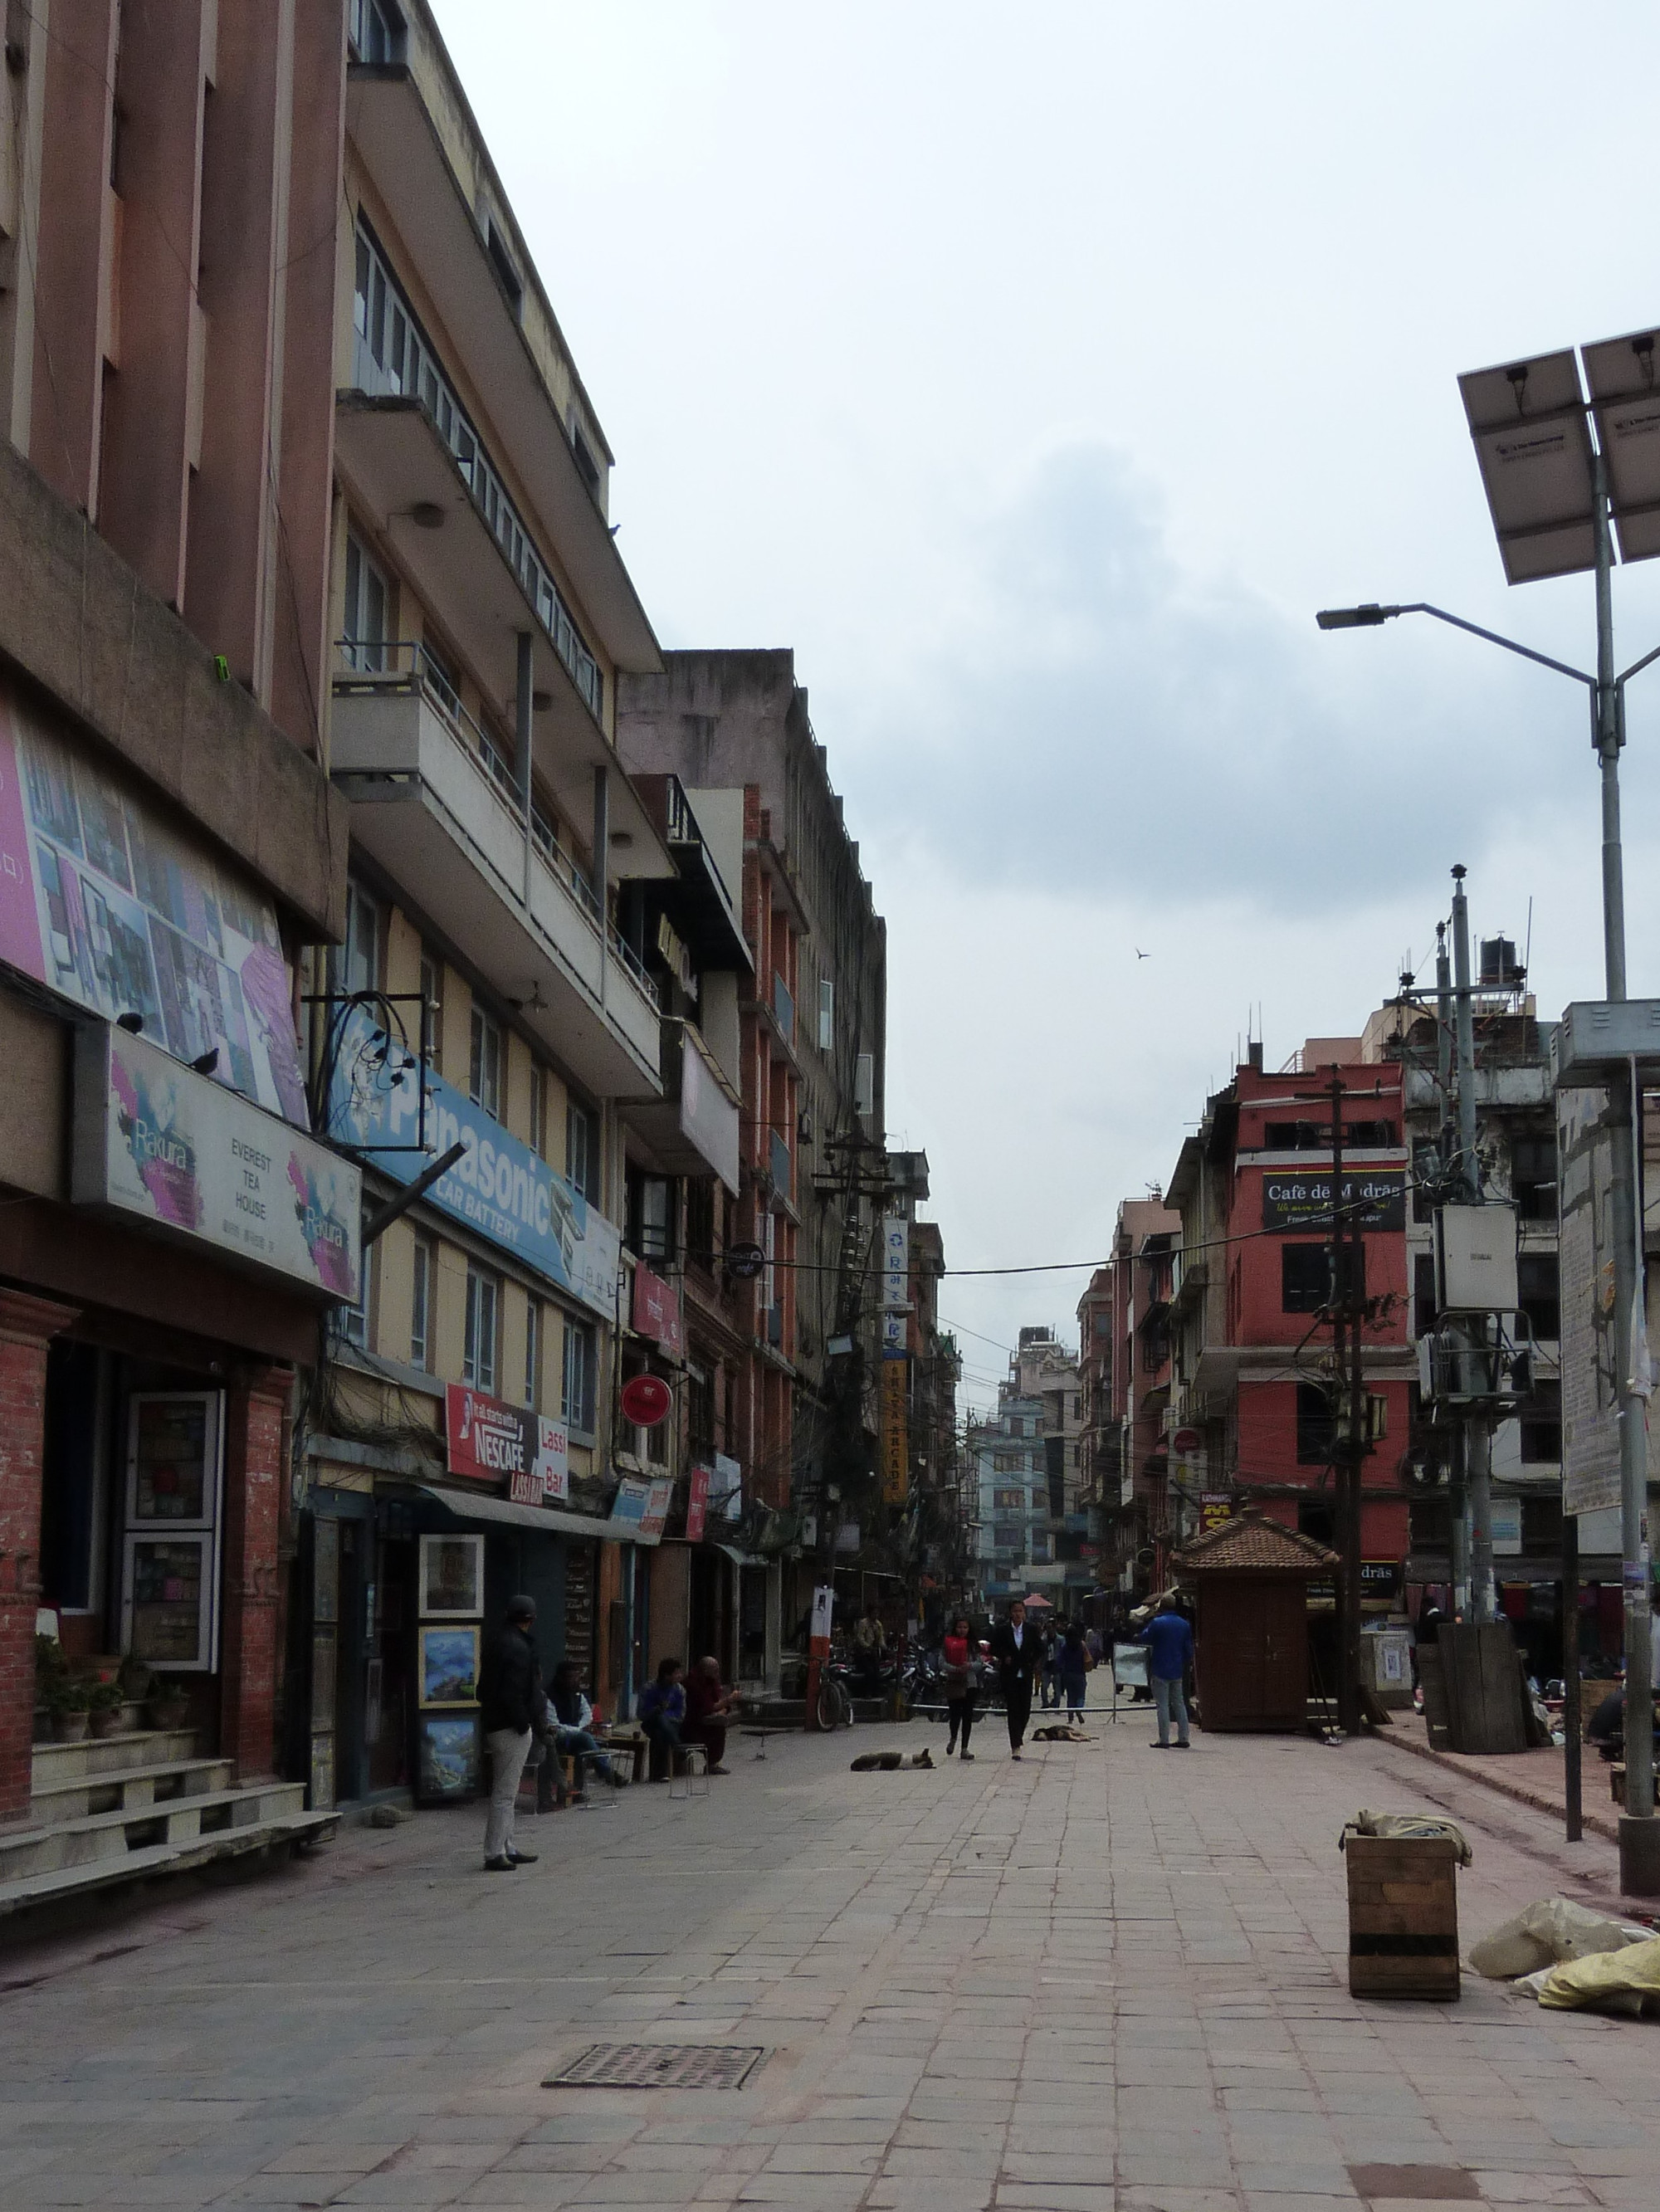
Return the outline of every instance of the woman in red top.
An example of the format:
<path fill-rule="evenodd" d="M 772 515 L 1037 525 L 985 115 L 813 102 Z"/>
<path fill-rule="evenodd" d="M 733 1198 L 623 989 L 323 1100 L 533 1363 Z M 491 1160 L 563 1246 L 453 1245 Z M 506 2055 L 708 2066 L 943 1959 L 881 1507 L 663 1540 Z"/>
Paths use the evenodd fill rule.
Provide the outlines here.
<path fill-rule="evenodd" d="M 978 1657 L 971 1641 L 970 1623 L 966 1617 L 958 1616 L 943 1641 L 949 1732 L 946 1757 L 957 1750 L 960 1731 L 961 1757 L 967 1761 L 974 1757 L 968 1746 L 973 1722 L 978 1676 Z"/>

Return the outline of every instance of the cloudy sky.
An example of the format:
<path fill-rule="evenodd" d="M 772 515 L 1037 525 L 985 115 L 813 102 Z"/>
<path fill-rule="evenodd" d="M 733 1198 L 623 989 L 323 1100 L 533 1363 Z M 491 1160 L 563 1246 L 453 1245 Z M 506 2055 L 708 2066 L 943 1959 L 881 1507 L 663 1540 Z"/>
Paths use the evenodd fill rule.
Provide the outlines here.
<path fill-rule="evenodd" d="M 891 936 L 890 1138 L 927 1151 L 949 1262 L 966 1269 L 1098 1257 L 1120 1199 L 1167 1179 L 1182 1139 L 1258 1015 L 1271 1066 L 1313 1034 L 1349 1033 L 1432 944 L 1453 861 L 1468 865 L 1477 929 L 1531 934 L 1541 1012 L 1602 991 L 1596 776 L 1577 689 L 1423 620 L 1327 637 L 1312 611 L 1362 599 L 1431 600 L 1584 665 L 1593 657 L 1587 580 L 1505 587 L 1457 395 L 1458 371 L 1660 322 L 1650 176 L 1660 21 L 1652 6 L 1407 0 L 1392 9 L 962 0 L 435 0 L 438 15 L 617 459 L 611 505 L 622 548 L 666 646 L 791 646 Z M 1660 993 L 1660 670 L 1633 695 L 1625 781 L 1632 991 Z M 1081 1273 L 958 1279 L 945 1288 L 982 1401 L 1021 1321 L 1072 1328 Z M 1653 563 L 1614 579 L 1620 665 L 1660 641 L 1660 574 Z"/>

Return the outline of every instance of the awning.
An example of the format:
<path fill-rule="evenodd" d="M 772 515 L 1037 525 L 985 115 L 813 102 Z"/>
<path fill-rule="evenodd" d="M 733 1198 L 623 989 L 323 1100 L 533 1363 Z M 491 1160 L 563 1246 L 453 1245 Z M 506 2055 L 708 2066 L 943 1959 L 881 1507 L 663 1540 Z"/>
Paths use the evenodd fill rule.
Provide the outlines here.
<path fill-rule="evenodd" d="M 477 1522 L 520 1528 L 545 1534 L 593 1538 L 654 1546 L 660 1540 L 655 1534 L 642 1534 L 638 1522 L 583 1515 L 553 1507 L 521 1504 L 496 1497 L 471 1495 L 451 1489 L 425 1484 L 415 1486 L 419 1494 L 444 1510 L 456 1522 Z"/>

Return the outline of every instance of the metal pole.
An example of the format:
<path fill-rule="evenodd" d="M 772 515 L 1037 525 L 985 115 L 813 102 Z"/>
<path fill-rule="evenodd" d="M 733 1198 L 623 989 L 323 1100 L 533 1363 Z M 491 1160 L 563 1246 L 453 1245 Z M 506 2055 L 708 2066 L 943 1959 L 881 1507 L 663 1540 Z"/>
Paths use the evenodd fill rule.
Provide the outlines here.
<path fill-rule="evenodd" d="M 1564 1701 L 1566 1837 L 1570 1843 L 1580 1840 L 1583 1834 L 1581 1684 L 1579 1662 L 1579 1571 L 1578 1516 L 1565 1512 L 1562 1520 L 1562 1665 L 1565 1695 Z"/>
<path fill-rule="evenodd" d="M 1437 924 L 1437 1036 L 1438 1085 L 1443 1108 L 1439 1141 L 1444 1175 L 1452 1158 L 1454 1037 L 1455 1022 L 1450 956 L 1447 948 L 1445 924 Z M 1449 1476 L 1450 1568 L 1452 1587 L 1452 1618 L 1461 1621 L 1468 1617 L 1470 1586 L 1465 1474 L 1464 1430 L 1455 1431 L 1453 1460 Z"/>
<path fill-rule="evenodd" d="M 1643 1274 L 1638 1173 L 1634 1139 L 1637 1103 L 1630 1078 L 1623 1073 L 1610 1083 L 1612 1190 L 1611 1206 L 1615 1231 L 1615 1314 L 1621 1446 L 1621 1524 L 1626 1667 L 1627 1815 L 1620 1826 L 1622 1886 L 1633 1894 L 1652 1894 L 1660 1889 L 1660 1865 L 1654 1865 L 1653 1838 L 1628 1836 L 1627 1824 L 1649 1821 L 1654 1812 L 1646 1401 L 1632 1389 L 1631 1354 L 1640 1319 Z M 1605 462 L 1599 453 L 1596 460 L 1597 675 L 1595 736 L 1602 774 L 1602 880 L 1606 994 L 1610 1001 L 1624 1000 L 1627 992 L 1623 878 L 1618 763 L 1620 745 L 1620 696 L 1614 676 L 1611 592 L 1612 559 Z"/>
<path fill-rule="evenodd" d="M 1466 1204 L 1481 1202 L 1481 1181 L 1477 1150 L 1477 1120 L 1469 933 L 1464 866 L 1455 866 L 1452 908 L 1456 1048 L 1456 1095 L 1461 1196 Z M 1470 1618 L 1478 1624 L 1492 1623 L 1494 1614 L 1491 1486 L 1491 1431 L 1484 1412 L 1472 1410 L 1464 1415 L 1466 1485 L 1469 1520 L 1468 1559 Z M 1487 1358 L 1487 1326 L 1469 1318 L 1459 1324 L 1465 1349 L 1465 1382 L 1483 1372 Z"/>

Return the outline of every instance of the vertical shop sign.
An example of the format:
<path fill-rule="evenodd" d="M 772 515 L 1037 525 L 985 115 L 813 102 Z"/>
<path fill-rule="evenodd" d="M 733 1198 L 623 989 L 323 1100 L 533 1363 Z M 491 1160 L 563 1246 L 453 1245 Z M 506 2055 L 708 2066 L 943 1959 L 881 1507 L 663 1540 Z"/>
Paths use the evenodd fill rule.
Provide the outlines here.
<path fill-rule="evenodd" d="M 1560 1371 L 1564 1510 L 1575 1515 L 1619 1508 L 1621 1499 L 1619 1386 L 1620 1360 L 1628 1355 L 1620 1340 L 1614 1289 L 1614 1243 L 1620 1226 L 1614 1219 L 1609 1103 L 1604 1091 L 1587 1089 L 1561 1091 L 1557 1100 L 1560 1173 Z"/>
<path fill-rule="evenodd" d="M 907 1305 L 909 1223 L 903 1215 L 885 1216 L 883 1227 L 884 1249 L 882 1304 L 885 1312 L 901 1310 Z"/>
<path fill-rule="evenodd" d="M 710 1470 L 704 1467 L 692 1468 L 690 1477 L 686 1527 L 687 1540 L 691 1543 L 701 1542 L 704 1537 L 709 1494 Z"/>
<path fill-rule="evenodd" d="M 908 1363 L 904 1358 L 884 1358 L 879 1368 L 880 1405 L 879 1446 L 882 1497 L 886 1504 L 903 1504 L 908 1492 L 909 1444 L 907 1395 Z"/>

